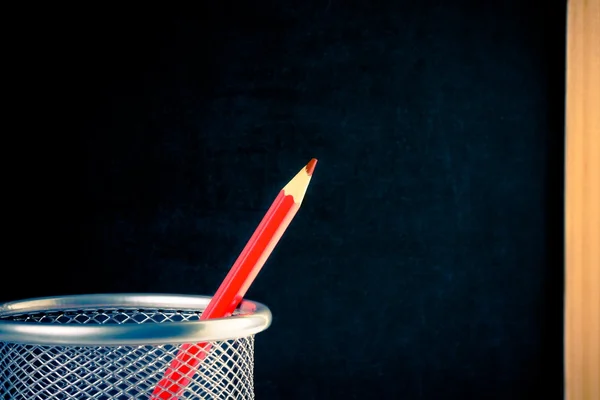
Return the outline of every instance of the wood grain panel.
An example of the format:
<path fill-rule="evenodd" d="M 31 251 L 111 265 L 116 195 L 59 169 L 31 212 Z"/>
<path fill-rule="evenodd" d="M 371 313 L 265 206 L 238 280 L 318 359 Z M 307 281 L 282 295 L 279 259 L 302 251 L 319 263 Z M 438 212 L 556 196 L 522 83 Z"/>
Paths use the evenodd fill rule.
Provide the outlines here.
<path fill-rule="evenodd" d="M 600 0 L 570 0 L 568 4 L 567 36 L 566 109 L 565 232 L 565 272 L 566 276 L 565 301 L 565 399 L 570 400 L 600 400 Z"/>

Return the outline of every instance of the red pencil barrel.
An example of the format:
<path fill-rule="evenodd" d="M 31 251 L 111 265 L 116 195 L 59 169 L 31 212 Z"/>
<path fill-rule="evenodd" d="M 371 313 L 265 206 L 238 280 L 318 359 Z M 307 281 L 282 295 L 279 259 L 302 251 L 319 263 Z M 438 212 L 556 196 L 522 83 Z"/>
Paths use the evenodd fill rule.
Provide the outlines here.
<path fill-rule="evenodd" d="M 262 266 L 259 261 L 284 223 L 289 221 L 289 215 L 295 205 L 294 198 L 281 191 L 276 198 L 221 285 L 200 317 L 201 320 L 226 317 L 231 315 L 237 307 L 245 294 L 245 291 Z M 198 365 L 205 358 L 210 346 L 207 342 L 194 345 L 186 344 L 181 347 L 176 357 L 171 363 L 164 376 L 156 387 L 152 395 L 151 400 L 176 400 L 191 381 Z"/>

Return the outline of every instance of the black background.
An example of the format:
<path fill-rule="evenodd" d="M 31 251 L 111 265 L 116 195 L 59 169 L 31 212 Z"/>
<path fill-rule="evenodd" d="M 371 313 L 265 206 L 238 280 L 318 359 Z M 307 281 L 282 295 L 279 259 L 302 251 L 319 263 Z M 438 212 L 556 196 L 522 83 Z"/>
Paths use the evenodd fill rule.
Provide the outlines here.
<path fill-rule="evenodd" d="M 63 10 L 15 18 L 4 52 L 7 111 L 4 128 L 6 243 L 1 300 L 74 293 L 129 292 L 212 294 L 282 186 L 313 156 L 320 160 L 302 207 L 246 297 L 268 304 L 275 318 L 270 329 L 256 337 L 256 392 L 259 399 L 403 398 L 408 399 L 487 399 L 562 398 L 562 195 L 565 3 L 425 1 L 353 2 L 329 1 L 206 2 L 177 16 L 145 9 L 129 14 L 117 9 Z"/>

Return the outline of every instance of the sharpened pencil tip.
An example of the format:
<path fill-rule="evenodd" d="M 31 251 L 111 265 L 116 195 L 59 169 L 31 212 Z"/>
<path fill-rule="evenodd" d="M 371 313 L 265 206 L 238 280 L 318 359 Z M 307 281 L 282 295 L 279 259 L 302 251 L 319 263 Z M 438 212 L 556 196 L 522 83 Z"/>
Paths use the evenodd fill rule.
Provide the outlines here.
<path fill-rule="evenodd" d="M 306 166 L 306 171 L 308 176 L 312 176 L 312 175 L 317 163 L 317 159 L 313 158 L 312 158 Z"/>

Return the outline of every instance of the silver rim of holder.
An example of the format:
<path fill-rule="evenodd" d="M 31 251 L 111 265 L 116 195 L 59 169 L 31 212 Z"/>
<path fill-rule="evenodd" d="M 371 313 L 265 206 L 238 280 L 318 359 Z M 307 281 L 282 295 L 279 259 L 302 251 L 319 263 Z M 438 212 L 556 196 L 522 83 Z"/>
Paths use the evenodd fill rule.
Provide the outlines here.
<path fill-rule="evenodd" d="M 101 324 L 90 324 L 75 323 L 64 324 L 47 322 L 19 321 L 14 317 L 29 315 L 92 310 L 180 310 L 200 312 L 206 308 L 211 298 L 207 296 L 160 294 L 146 294 L 125 293 L 123 294 L 101 294 L 79 295 L 27 299 L 0 304 L 0 342 L 6 342 L 36 345 L 65 346 L 132 346 L 195 343 L 227 340 L 254 335 L 270 327 L 272 316 L 270 310 L 262 303 L 246 300 L 242 301 L 235 314 L 231 317 L 215 319 L 161 323 Z"/>

